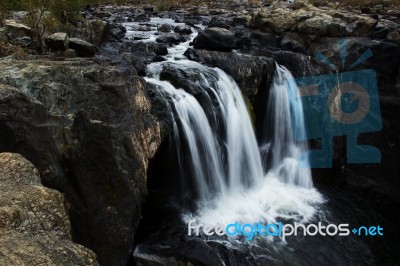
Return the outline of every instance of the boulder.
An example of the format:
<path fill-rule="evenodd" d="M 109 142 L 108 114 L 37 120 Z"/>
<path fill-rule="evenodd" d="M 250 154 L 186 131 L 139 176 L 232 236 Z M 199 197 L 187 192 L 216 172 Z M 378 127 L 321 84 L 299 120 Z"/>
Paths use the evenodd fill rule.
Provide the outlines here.
<path fill-rule="evenodd" d="M 94 252 L 82 246 L 72 242 L 71 227 L 66 208 L 64 196 L 59 192 L 41 185 L 39 172 L 32 163 L 19 154 L 13 153 L 0 153 L 0 254 L 0 265 L 36 265 L 40 264 L 53 265 L 98 265 Z M 2 96 L 18 93 L 15 88 L 1 86 Z"/>
<path fill-rule="evenodd" d="M 67 58 L 72 58 L 76 57 L 76 53 L 75 50 L 68 48 L 70 49 L 66 49 L 64 52 L 64 57 Z"/>
<path fill-rule="evenodd" d="M 281 45 L 282 49 L 297 52 L 306 53 L 305 42 L 305 41 L 300 34 L 291 32 L 290 32 L 283 34 L 283 37 L 281 41 Z"/>
<path fill-rule="evenodd" d="M 167 33 L 172 31 L 175 28 L 172 25 L 168 24 L 160 24 L 162 25 L 158 25 L 157 28 L 158 31 Z"/>
<path fill-rule="evenodd" d="M 98 47 L 88 42 L 81 39 L 75 38 L 70 38 L 69 41 L 69 47 L 72 49 L 74 49 L 78 56 L 83 57 L 89 57 L 94 56 L 95 53 Z"/>
<path fill-rule="evenodd" d="M 213 50 L 220 51 L 229 51 L 233 49 L 237 48 L 236 38 L 233 32 L 229 30 L 223 28 L 219 28 L 213 27 L 215 28 L 209 28 L 199 33 L 197 37 L 193 40 L 193 44 L 194 48 L 199 49 Z"/>
<path fill-rule="evenodd" d="M 286 9 L 280 8 L 269 10 L 263 10 L 257 13 L 254 20 L 255 27 L 262 30 L 266 29 L 270 29 L 276 33 L 281 33 L 290 29 L 301 21 L 312 17 L 314 13 L 306 11 L 302 9 L 293 11 Z"/>
<path fill-rule="evenodd" d="M 95 20 L 91 20 L 89 23 L 89 33 L 90 31 L 89 38 L 86 40 L 98 46 L 102 43 L 105 31 L 106 26 L 102 20 L 96 19 Z M 119 38 L 123 38 L 125 35 L 126 29 L 124 28 L 125 29 L 120 29 L 121 33 L 117 33 L 113 31 L 110 32 L 114 37 Z"/>
<path fill-rule="evenodd" d="M 13 20 L 5 20 L 4 22 L 4 26 L 6 35 L 10 41 L 12 43 L 18 45 L 18 39 L 20 39 L 26 37 L 31 37 L 33 34 L 33 30 L 29 27 L 23 24 L 17 22 Z"/>
<path fill-rule="evenodd" d="M 400 28 L 397 29 L 387 34 L 386 38 L 388 41 L 396 43 L 400 45 Z"/>
<path fill-rule="evenodd" d="M 15 89 L 0 88 L 0 151 L 10 151 L 21 154 L 36 166 L 44 184 L 63 193 L 68 202 L 73 238 L 76 242 L 96 252 L 99 265 L 127 265 L 132 255 L 136 231 L 141 218 L 141 207 L 146 194 L 146 184 L 148 161 L 155 154 L 160 142 L 160 130 L 158 122 L 150 113 L 152 107 L 145 91 L 145 83 L 128 64 L 120 65 L 80 58 L 60 61 L 52 60 L 0 61 L 0 84 L 13 85 Z M 60 247 L 59 256 L 63 256 L 64 246 L 56 242 L 57 237 L 50 237 L 48 248 Z M 0 254 L 8 254 L 1 248 L 20 250 L 12 245 L 13 241 L 0 242 Z M 88 262 L 71 261 L 60 260 L 60 265 L 92 265 Z M 0 265 L 15 265 L 11 261 L 4 264 L 0 255 Z M 67 256 L 72 256 L 73 249 L 66 249 Z M 39 265 L 35 261 L 24 265 Z M 58 264 L 49 262 L 44 265 L 54 265 Z M 12 240 L 14 233 L 7 235 Z M 51 211 L 53 204 L 46 209 Z M 4 191 L 0 191 L 1 198 Z"/>
<path fill-rule="evenodd" d="M 45 39 L 45 43 L 48 49 L 55 51 L 63 51 L 67 49 L 68 48 L 69 38 L 67 34 L 68 33 L 59 32 L 58 33 L 54 33 L 50 35 Z"/>
<path fill-rule="evenodd" d="M 185 41 L 186 40 L 185 37 L 184 37 L 177 33 L 167 33 L 157 38 L 156 41 L 158 43 L 171 44 L 178 44 Z"/>
<path fill-rule="evenodd" d="M 116 41 L 121 39 L 125 37 L 126 32 L 126 28 L 121 25 L 118 25 L 107 23 L 105 27 L 105 39 L 108 41 Z"/>
<path fill-rule="evenodd" d="M 210 20 L 209 25 L 210 29 L 212 27 L 216 27 L 229 29 L 230 27 L 230 21 L 228 19 L 215 16 Z"/>
<path fill-rule="evenodd" d="M 191 34 L 192 32 L 192 28 L 190 26 L 186 25 L 179 25 L 175 27 L 174 30 L 175 33 L 184 34 Z"/>

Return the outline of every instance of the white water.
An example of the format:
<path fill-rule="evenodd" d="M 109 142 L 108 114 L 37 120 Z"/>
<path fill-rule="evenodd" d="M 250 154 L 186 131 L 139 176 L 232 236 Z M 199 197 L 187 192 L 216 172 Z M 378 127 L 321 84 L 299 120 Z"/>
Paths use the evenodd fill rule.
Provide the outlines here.
<path fill-rule="evenodd" d="M 199 201 L 197 213 L 185 214 L 184 220 L 196 219 L 198 223 L 214 226 L 231 224 L 236 221 L 242 223 L 275 222 L 279 219 L 291 219 L 301 222 L 307 222 L 314 216 L 317 204 L 323 202 L 323 198 L 313 187 L 307 157 L 301 157 L 301 146 L 296 145 L 293 138 L 296 134 L 305 134 L 302 113 L 301 102 L 297 96 L 297 88 L 292 77 L 286 69 L 278 67 L 271 90 L 268 106 L 270 116 L 266 125 L 272 125 L 267 131 L 272 133 L 260 149 L 264 155 L 272 151 L 271 162 L 263 168 L 262 159 L 242 94 L 234 81 L 220 69 L 212 69 L 193 61 L 185 60 L 183 53 L 189 46 L 189 42 L 197 35 L 193 33 L 187 42 L 170 48 L 165 62 L 151 64 L 148 68 L 149 74 L 146 81 L 157 86 L 162 95 L 171 102 L 176 112 L 174 120 L 174 131 L 180 163 L 188 161 L 181 148 L 188 147 L 190 166 L 193 176 L 186 176 L 182 178 L 193 178 L 196 185 Z M 182 88 L 177 88 L 168 82 L 160 80 L 160 74 L 165 63 L 182 70 L 190 69 L 199 74 L 198 83 L 205 84 L 204 91 L 208 96 L 210 104 L 202 106 L 196 98 Z M 291 121 L 291 115 L 294 115 L 294 126 Z M 212 109 L 213 116 L 206 115 Z M 154 40 L 155 36 L 150 36 L 150 40 Z"/>
<path fill-rule="evenodd" d="M 270 160 L 264 159 L 264 169 L 269 170 L 266 176 L 271 175 L 278 176 L 281 181 L 287 184 L 296 185 L 307 188 L 312 188 L 313 185 L 310 170 L 306 144 L 296 144 L 295 140 L 300 139 L 304 140 L 306 134 L 302 104 L 296 83 L 290 72 L 282 66 L 276 65 L 276 70 L 269 95 L 266 114 L 266 119 L 264 127 L 264 134 L 266 142 L 262 145 L 261 150 L 263 155 L 271 154 Z"/>

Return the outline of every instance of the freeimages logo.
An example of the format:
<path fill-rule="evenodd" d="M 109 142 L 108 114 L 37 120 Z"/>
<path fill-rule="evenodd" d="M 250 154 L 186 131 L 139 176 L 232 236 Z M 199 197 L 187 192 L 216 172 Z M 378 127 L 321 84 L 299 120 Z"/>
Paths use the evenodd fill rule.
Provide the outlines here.
<path fill-rule="evenodd" d="M 310 163 L 310 166 L 314 168 L 331 168 L 333 156 L 332 138 L 335 136 L 347 136 L 347 163 L 379 163 L 381 160 L 381 154 L 378 148 L 368 145 L 359 145 L 357 139 L 359 134 L 364 133 L 381 131 L 382 127 L 382 123 L 379 102 L 379 97 L 376 76 L 376 72 L 371 69 L 365 70 L 353 71 L 295 79 L 299 88 L 299 93 L 302 98 L 306 130 L 306 139 L 296 139 L 296 141 L 302 141 L 316 139 L 321 139 L 321 149 L 308 151 Z M 359 59 L 348 68 L 350 70 L 363 62 L 372 56 L 372 51 L 368 49 L 361 55 Z M 347 50 L 347 44 L 346 40 L 339 41 L 340 52 L 343 68 L 345 65 L 346 56 Z M 321 53 L 317 53 L 316 59 L 332 69 L 338 68 L 326 57 Z"/>

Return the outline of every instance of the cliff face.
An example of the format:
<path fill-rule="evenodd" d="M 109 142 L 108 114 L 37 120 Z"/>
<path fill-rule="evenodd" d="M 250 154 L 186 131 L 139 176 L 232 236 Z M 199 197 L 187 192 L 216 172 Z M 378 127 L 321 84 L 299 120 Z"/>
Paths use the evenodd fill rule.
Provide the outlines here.
<path fill-rule="evenodd" d="M 95 254 L 86 248 L 72 242 L 71 235 L 71 228 L 66 209 L 64 197 L 61 193 L 55 190 L 43 187 L 40 182 L 39 172 L 31 163 L 19 154 L 7 153 L 0 153 L 0 191 L 1 195 L 0 202 L 0 265 L 36 265 L 40 264 L 53 265 L 98 265 Z"/>
<path fill-rule="evenodd" d="M 158 123 L 150 113 L 150 104 L 144 94 L 144 81 L 138 77 L 135 70 L 129 67 L 118 66 L 108 62 L 102 63 L 91 60 L 76 60 L 67 61 L 0 61 L 0 151 L 18 152 L 31 161 L 38 169 L 44 185 L 58 190 L 64 194 L 70 207 L 69 215 L 71 220 L 73 240 L 93 250 L 98 256 L 99 263 L 105 265 L 115 265 L 126 264 L 132 251 L 134 235 L 140 219 L 141 204 L 146 193 L 146 175 L 148 159 L 153 156 L 160 142 L 160 129 Z"/>

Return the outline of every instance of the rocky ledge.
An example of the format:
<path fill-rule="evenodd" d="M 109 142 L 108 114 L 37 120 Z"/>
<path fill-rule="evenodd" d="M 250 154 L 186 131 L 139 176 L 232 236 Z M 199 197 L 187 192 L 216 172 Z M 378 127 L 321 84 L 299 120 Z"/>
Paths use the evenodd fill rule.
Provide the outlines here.
<path fill-rule="evenodd" d="M 0 153 L 0 259 L 0 265 L 63 265 L 98 265 L 94 252 L 82 246 L 72 242 L 71 229 L 64 196 L 59 192 L 41 185 L 39 172 L 34 165 L 19 154 L 11 153 Z"/>
<path fill-rule="evenodd" d="M 28 159 L 37 167 L 44 185 L 56 189 L 65 194 L 69 207 L 73 240 L 93 250 L 98 256 L 99 263 L 103 265 L 115 265 L 126 264 L 133 249 L 134 235 L 140 219 L 141 205 L 146 194 L 146 180 L 147 162 L 156 151 L 160 141 L 160 129 L 158 124 L 150 113 L 150 104 L 145 95 L 145 84 L 143 79 L 139 78 L 132 67 L 86 59 L 75 59 L 70 61 L 25 60 L 0 61 L 0 151 L 18 152 Z M 18 191 L 19 187 L 10 181 L 3 187 Z M 37 196 L 39 201 L 42 194 L 31 193 L 30 198 Z M 1 201 L 6 201 L 7 197 L 0 193 Z M 13 249 L 8 244 L 4 249 Z M 68 223 L 66 215 L 64 223 Z"/>

